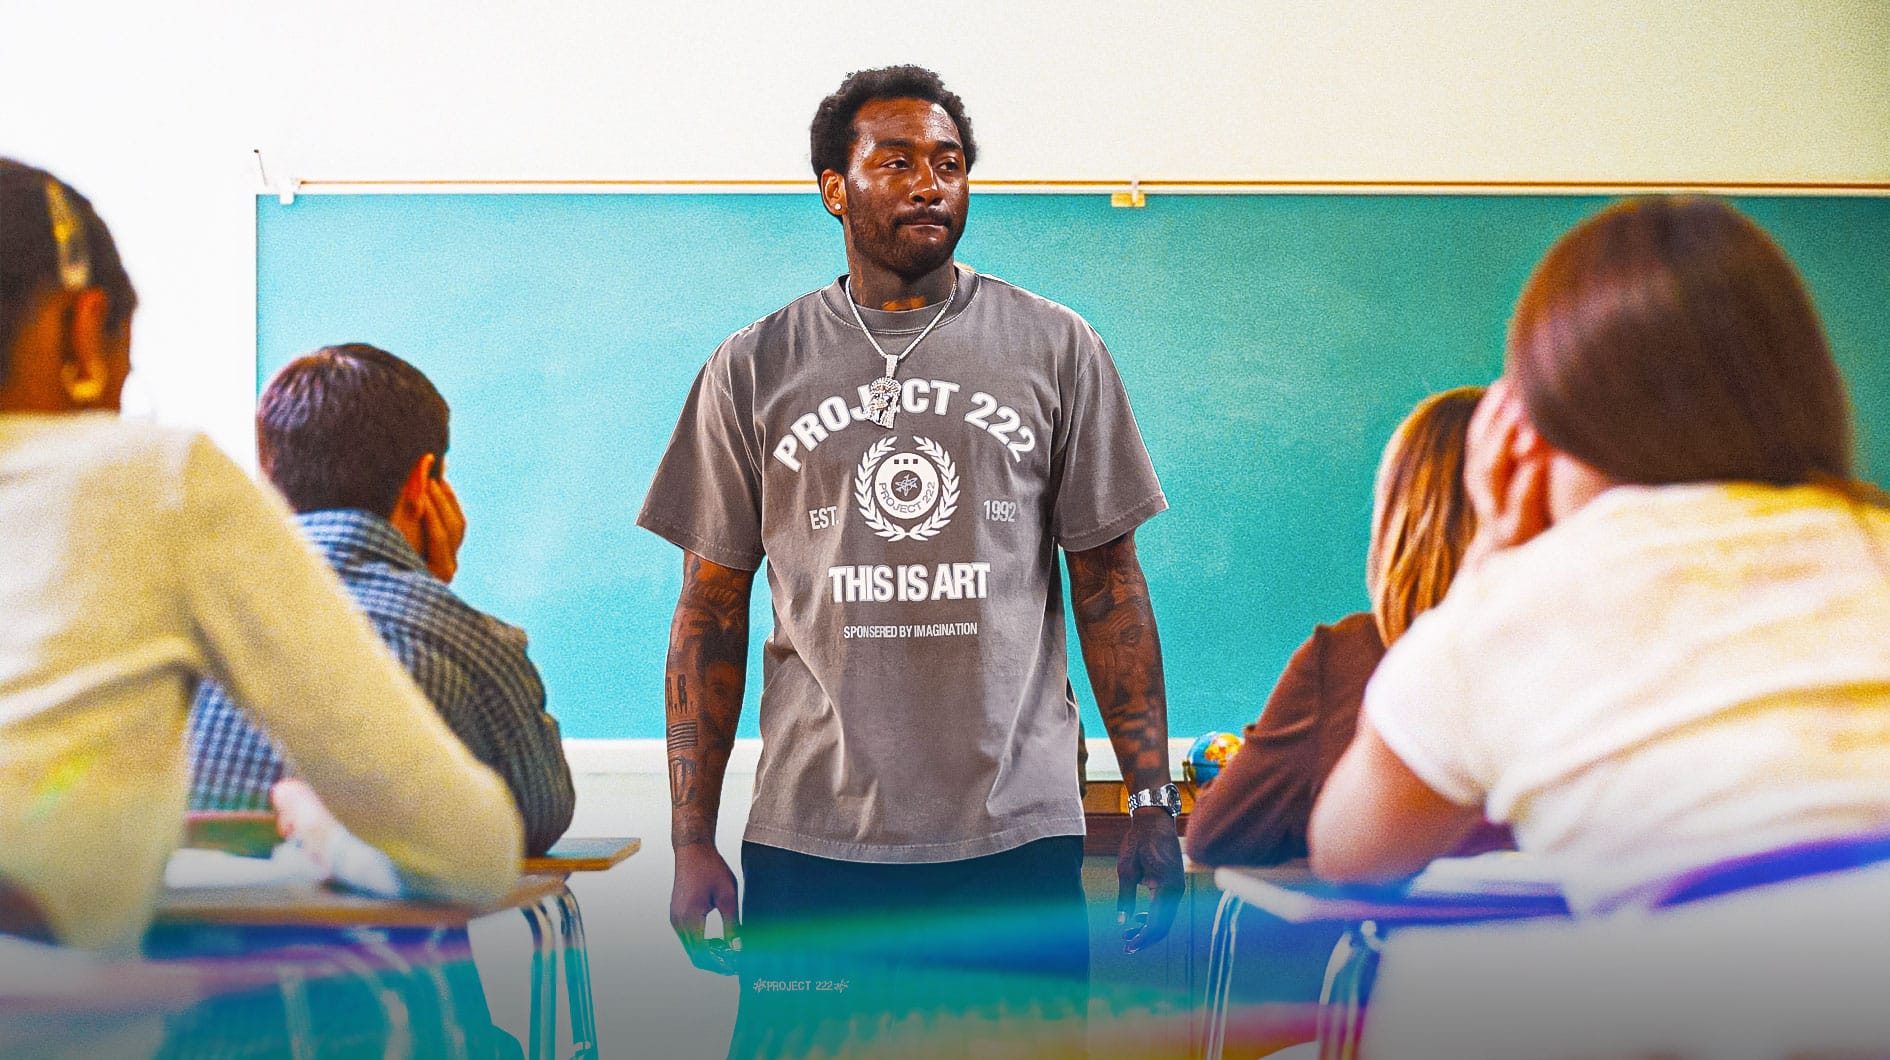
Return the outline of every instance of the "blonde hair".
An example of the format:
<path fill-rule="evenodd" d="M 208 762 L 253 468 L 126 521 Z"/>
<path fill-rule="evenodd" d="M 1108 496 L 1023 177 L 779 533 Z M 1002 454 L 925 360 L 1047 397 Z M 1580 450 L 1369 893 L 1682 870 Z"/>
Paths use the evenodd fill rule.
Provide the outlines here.
<path fill-rule="evenodd" d="M 1476 519 L 1463 485 L 1467 427 L 1484 387 L 1461 387 L 1429 396 L 1420 403 L 1395 430 L 1384 451 L 1376 480 L 1367 580 L 1374 618 L 1384 643 L 1389 645 L 1402 635 L 1419 614 L 1443 600 L 1475 531 Z"/>

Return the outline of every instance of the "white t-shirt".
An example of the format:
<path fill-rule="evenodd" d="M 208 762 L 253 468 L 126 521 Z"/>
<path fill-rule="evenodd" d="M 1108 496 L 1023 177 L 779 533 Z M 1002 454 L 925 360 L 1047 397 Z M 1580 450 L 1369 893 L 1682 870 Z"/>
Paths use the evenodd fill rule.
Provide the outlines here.
<path fill-rule="evenodd" d="M 210 675 L 234 690 L 345 827 L 382 849 L 415 889 L 476 903 L 503 895 L 516 878 L 522 826 L 508 789 L 457 740 L 351 603 L 328 566 L 296 533 L 279 498 L 252 483 L 206 439 L 100 416 L 0 415 L 0 877 L 31 893 L 62 942 L 110 950 L 135 948 L 157 894 L 166 859 L 181 837 L 186 797 L 185 723 L 194 681 Z"/>
<path fill-rule="evenodd" d="M 1457 804 L 1482 805 L 1490 819 L 1513 825 L 1521 848 L 1549 857 L 1563 875 L 1572 906 L 1592 911 L 1627 900 L 1638 887 L 1727 858 L 1807 841 L 1890 829 L 1890 514 L 1811 486 L 1785 490 L 1744 484 L 1613 488 L 1537 539 L 1496 556 L 1457 582 L 1444 602 L 1421 617 L 1391 650 L 1366 690 L 1365 713 L 1390 747 L 1427 785 Z"/>

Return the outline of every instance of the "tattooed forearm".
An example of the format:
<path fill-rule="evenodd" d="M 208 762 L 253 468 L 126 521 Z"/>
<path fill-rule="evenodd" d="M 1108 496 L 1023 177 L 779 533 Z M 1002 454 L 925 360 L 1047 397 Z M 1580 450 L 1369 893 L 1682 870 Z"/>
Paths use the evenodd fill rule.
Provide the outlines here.
<path fill-rule="evenodd" d="M 672 625 L 666 671 L 667 748 L 672 805 L 672 844 L 676 847 L 713 840 L 724 773 L 734 741 L 743 695 L 748 645 L 748 609 L 753 573 L 720 566 L 685 552 L 683 587 Z"/>
<path fill-rule="evenodd" d="M 672 806 L 679 808 L 686 807 L 692 803 L 696 797 L 696 765 L 692 759 L 671 757 L 669 773 L 672 795 Z"/>
<path fill-rule="evenodd" d="M 1084 552 L 1066 553 L 1075 622 L 1093 688 L 1124 777 L 1135 788 L 1156 787 L 1169 781 L 1165 687 L 1160 644 L 1146 582 L 1138 562 L 1131 534 Z"/>
<path fill-rule="evenodd" d="M 667 730 L 667 746 L 670 751 L 695 749 L 697 743 L 698 723 L 693 720 L 671 724 Z"/>

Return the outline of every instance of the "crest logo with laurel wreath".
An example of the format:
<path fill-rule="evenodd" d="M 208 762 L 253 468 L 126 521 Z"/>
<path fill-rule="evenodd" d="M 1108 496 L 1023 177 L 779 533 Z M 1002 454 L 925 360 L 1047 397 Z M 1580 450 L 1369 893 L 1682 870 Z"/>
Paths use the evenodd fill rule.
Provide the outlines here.
<path fill-rule="evenodd" d="M 889 435 L 867 449 L 855 475 L 855 500 L 861 514 L 876 535 L 891 541 L 909 540 L 924 541 L 934 537 L 948 525 L 959 501 L 960 481 L 953 461 L 940 444 L 921 436 L 911 437 L 917 452 L 893 452 L 898 437 Z M 900 525 L 921 519 L 916 525 Z"/>

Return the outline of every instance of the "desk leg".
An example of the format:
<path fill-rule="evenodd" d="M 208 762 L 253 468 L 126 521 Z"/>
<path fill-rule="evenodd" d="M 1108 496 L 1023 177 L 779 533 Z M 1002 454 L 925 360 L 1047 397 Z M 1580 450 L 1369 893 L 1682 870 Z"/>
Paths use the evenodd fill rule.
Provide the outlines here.
<path fill-rule="evenodd" d="M 549 914 L 541 902 L 523 908 L 522 912 L 531 928 L 533 947 L 529 1040 L 529 1057 L 533 1060 L 554 1060 L 556 1052 L 556 1022 L 557 990 L 554 939 Z"/>
<path fill-rule="evenodd" d="M 399 991 L 386 985 L 373 967 L 359 957 L 351 947 L 359 942 L 358 935 L 356 943 L 334 947 L 329 956 L 333 962 L 349 973 L 356 976 L 373 990 L 383 1010 L 387 1028 L 387 1037 L 382 1055 L 389 1060 L 413 1056 L 414 1044 L 410 1011 Z"/>
<path fill-rule="evenodd" d="M 559 891 L 555 898 L 560 914 L 561 950 L 565 967 L 567 1003 L 569 1007 L 573 1057 L 579 1060 L 595 1060 L 597 1055 L 596 1030 L 587 948 L 580 911 L 575 896 L 567 886 Z"/>
<path fill-rule="evenodd" d="M 315 1050 L 313 1021 L 307 998 L 306 979 L 302 967 L 294 963 L 280 963 L 275 968 L 278 987 L 283 1005 L 288 1043 L 292 1060 L 314 1060 Z"/>
<path fill-rule="evenodd" d="M 1236 942 L 1238 916 L 1244 904 L 1232 891 L 1222 894 L 1211 930 L 1207 984 L 1207 1015 L 1201 1054 L 1204 1060 L 1221 1060 L 1225 1046 L 1225 1032 L 1229 1011 L 1232 973 Z"/>
<path fill-rule="evenodd" d="M 417 982 L 422 972 L 435 994 L 441 1034 L 440 1042 L 450 1060 L 464 1060 L 468 1056 L 465 1027 L 460 1018 L 443 970 L 444 960 L 438 947 L 444 931 L 435 928 L 423 947 L 426 957 L 419 969 L 405 960 L 386 938 L 378 933 L 365 933 L 359 938 L 364 946 L 401 975 L 403 982 Z"/>
<path fill-rule="evenodd" d="M 1382 948 L 1382 941 L 1376 923 L 1368 920 L 1349 927 L 1330 957 L 1320 999 L 1317 1036 L 1320 1060 L 1357 1060 L 1361 1044 L 1365 1004 Z"/>
<path fill-rule="evenodd" d="M 283 1008 L 287 1046 L 292 1060 L 315 1060 L 321 1050 L 308 990 L 312 970 L 314 979 L 321 981 L 345 974 L 352 976 L 371 992 L 380 1008 L 387 1035 L 387 1057 L 399 1056 L 409 1043 L 404 1036 L 406 1009 L 398 997 L 390 997 L 373 970 L 358 958 L 344 953 L 345 947 L 297 945 L 278 951 L 273 968 Z"/>
<path fill-rule="evenodd" d="M 435 929 L 429 935 L 424 947 L 427 956 L 426 967 L 434 987 L 440 998 L 442 1017 L 447 1023 L 445 1040 L 452 1048 L 455 1059 L 469 1056 L 465 1031 L 466 1023 L 459 1010 L 451 985 L 444 976 L 447 959 L 440 947 L 446 933 L 444 929 Z M 469 963 L 472 959 L 469 949 L 466 958 Z"/>

